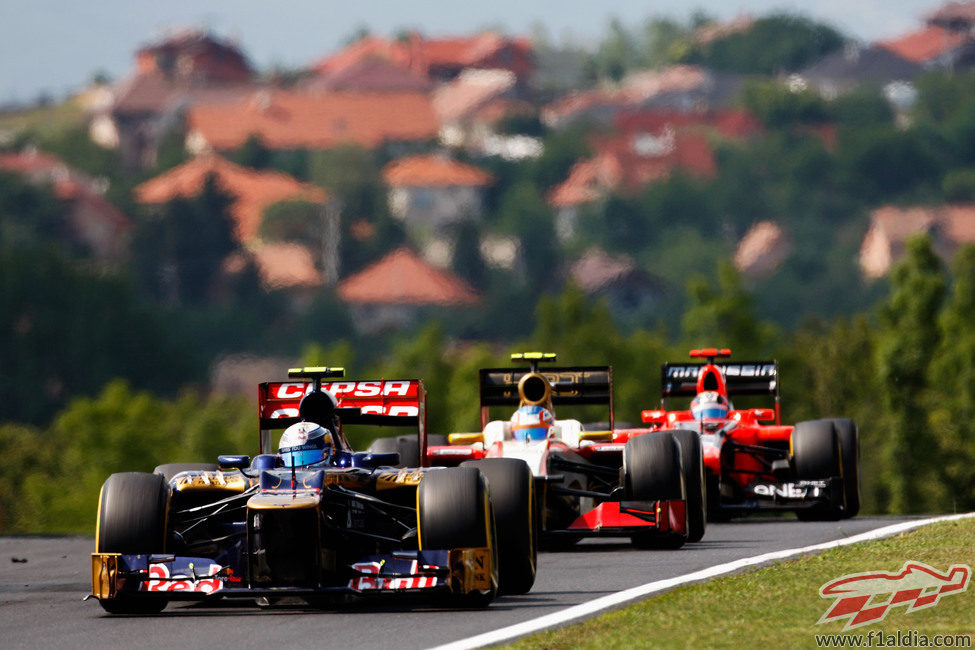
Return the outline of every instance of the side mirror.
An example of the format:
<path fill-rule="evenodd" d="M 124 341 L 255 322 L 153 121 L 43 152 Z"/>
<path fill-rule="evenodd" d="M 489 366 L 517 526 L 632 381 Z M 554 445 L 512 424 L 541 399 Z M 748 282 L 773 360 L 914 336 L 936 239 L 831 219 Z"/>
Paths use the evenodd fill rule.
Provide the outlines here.
<path fill-rule="evenodd" d="M 484 438 L 483 433 L 452 433 L 447 435 L 448 441 L 451 445 L 471 445 L 477 443 L 484 443 Z"/>
<path fill-rule="evenodd" d="M 771 421 L 775 419 L 775 413 L 774 409 L 764 408 L 754 408 L 748 410 L 757 421 Z"/>
<path fill-rule="evenodd" d="M 667 412 L 662 410 L 645 410 L 641 412 L 641 422 L 653 424 L 664 424 L 666 420 Z"/>
<path fill-rule="evenodd" d="M 218 465 L 221 470 L 232 469 L 243 469 L 249 467 L 251 459 L 249 455 L 220 455 L 218 458 Z"/>

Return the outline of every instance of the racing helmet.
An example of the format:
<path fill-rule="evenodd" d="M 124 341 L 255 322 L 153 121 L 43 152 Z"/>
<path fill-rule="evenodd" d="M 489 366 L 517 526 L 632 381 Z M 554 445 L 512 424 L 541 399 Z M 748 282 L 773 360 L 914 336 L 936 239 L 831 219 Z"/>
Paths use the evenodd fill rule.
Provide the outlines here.
<path fill-rule="evenodd" d="M 697 395 L 691 402 L 691 411 L 695 419 L 699 420 L 714 419 L 722 419 L 727 417 L 730 406 L 727 398 L 715 391 L 705 391 Z"/>
<path fill-rule="evenodd" d="M 280 440 L 278 451 L 286 467 L 300 467 L 330 459 L 335 449 L 334 439 L 331 432 L 314 422 L 303 421 L 289 426 L 284 432 Z"/>
<path fill-rule="evenodd" d="M 547 409 L 538 405 L 523 405 L 513 415 L 511 419 L 511 431 L 514 439 L 522 441 L 534 441 L 546 439 L 554 422 L 554 415 Z"/>

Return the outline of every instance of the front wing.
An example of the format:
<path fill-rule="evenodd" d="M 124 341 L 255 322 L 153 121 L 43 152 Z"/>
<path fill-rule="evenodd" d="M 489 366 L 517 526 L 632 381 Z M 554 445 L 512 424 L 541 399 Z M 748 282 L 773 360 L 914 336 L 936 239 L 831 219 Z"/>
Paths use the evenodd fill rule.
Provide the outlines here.
<path fill-rule="evenodd" d="M 220 598 L 254 598 L 262 596 L 297 596 L 321 594 L 391 594 L 449 592 L 463 594 L 492 589 L 492 556 L 489 548 L 461 548 L 448 550 L 405 551 L 367 557 L 349 567 L 350 571 L 347 583 L 334 586 L 305 587 L 275 586 L 256 588 L 248 585 L 245 577 L 236 574 L 232 567 L 219 565 L 208 558 L 165 555 L 102 553 L 92 553 L 92 595 L 100 600 L 124 597 L 161 597 L 167 600 L 202 600 Z"/>

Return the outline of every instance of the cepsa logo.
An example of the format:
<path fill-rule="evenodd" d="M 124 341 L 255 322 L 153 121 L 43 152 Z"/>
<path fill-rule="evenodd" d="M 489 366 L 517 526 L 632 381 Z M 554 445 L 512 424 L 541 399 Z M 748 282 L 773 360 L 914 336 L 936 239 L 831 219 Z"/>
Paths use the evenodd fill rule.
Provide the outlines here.
<path fill-rule="evenodd" d="M 359 407 L 364 414 L 416 417 L 420 413 L 418 404 L 420 382 L 408 380 L 378 380 L 374 381 L 339 381 L 322 384 L 322 389 L 330 393 L 335 399 L 338 406 Z M 267 406 L 270 412 L 266 416 L 272 419 L 298 417 L 298 405 L 301 398 L 314 389 L 312 382 L 270 383 L 268 390 L 268 401 L 266 405 L 262 403 L 262 413 Z"/>
<path fill-rule="evenodd" d="M 942 596 L 959 594 L 967 590 L 972 571 L 968 565 L 952 565 L 945 574 L 920 562 L 907 561 L 899 572 L 892 573 L 879 571 L 847 575 L 824 584 L 819 591 L 821 597 L 838 599 L 823 615 L 817 624 L 846 619 L 843 631 L 882 621 L 893 607 L 907 606 L 907 613 L 937 605 Z"/>

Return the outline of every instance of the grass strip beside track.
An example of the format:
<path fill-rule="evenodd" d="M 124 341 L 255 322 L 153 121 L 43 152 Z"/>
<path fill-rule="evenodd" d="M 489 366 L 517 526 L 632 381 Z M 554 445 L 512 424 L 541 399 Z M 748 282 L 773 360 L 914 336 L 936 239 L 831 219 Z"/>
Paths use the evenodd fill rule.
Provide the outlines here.
<path fill-rule="evenodd" d="M 967 564 L 975 569 L 975 518 L 936 523 L 888 538 L 837 548 L 772 565 L 679 588 L 585 622 L 533 635 L 508 646 L 519 650 L 540 649 L 553 650 L 583 648 L 738 648 L 816 648 L 815 634 L 841 633 L 842 622 L 815 624 L 835 601 L 819 597 L 820 586 L 844 575 L 872 571 L 896 572 L 909 560 L 924 563 L 941 572 L 954 564 Z M 911 630 L 930 637 L 939 634 L 970 634 L 975 645 L 975 586 L 962 594 L 943 597 L 937 606 L 908 613 L 903 606 L 892 608 L 884 621 L 844 633 L 863 637 L 871 631 L 889 634 Z"/>

